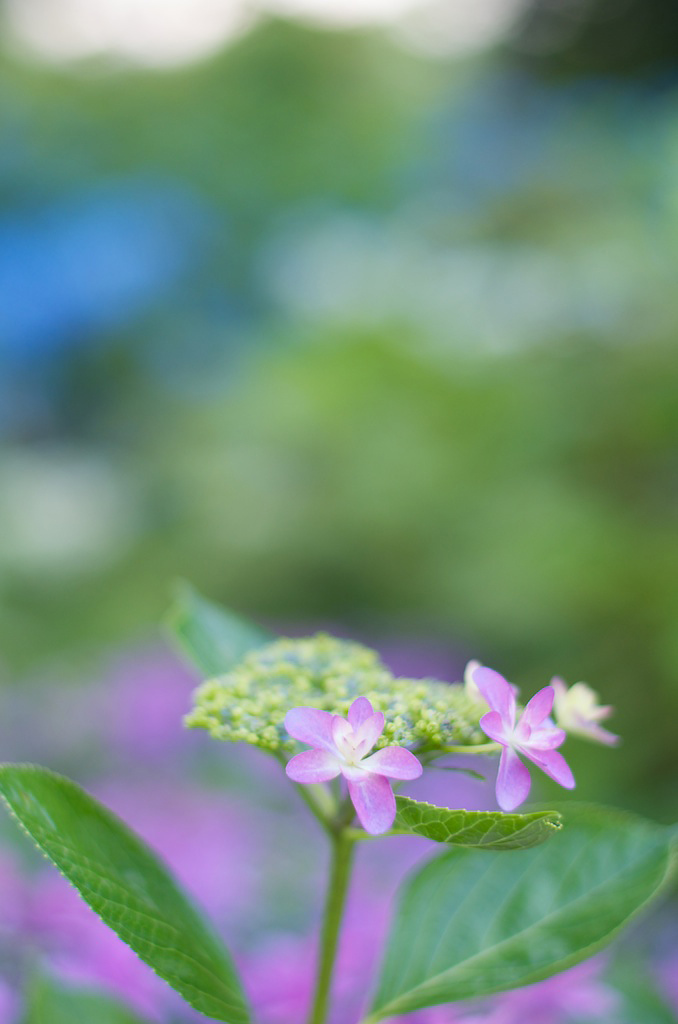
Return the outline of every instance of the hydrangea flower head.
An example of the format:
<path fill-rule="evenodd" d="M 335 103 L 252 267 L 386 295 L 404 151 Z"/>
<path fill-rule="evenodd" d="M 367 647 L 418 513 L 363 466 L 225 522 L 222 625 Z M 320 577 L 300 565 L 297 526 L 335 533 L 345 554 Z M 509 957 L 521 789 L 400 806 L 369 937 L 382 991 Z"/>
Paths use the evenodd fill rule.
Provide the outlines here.
<path fill-rule="evenodd" d="M 557 724 L 567 732 L 611 746 L 617 744 L 620 738 L 598 724 L 610 716 L 614 709 L 610 706 L 603 706 L 598 703 L 598 694 L 584 682 L 578 682 L 570 687 L 560 678 L 554 676 L 550 685 L 555 690 L 554 713 Z"/>
<path fill-rule="evenodd" d="M 404 747 L 424 746 L 431 750 L 443 750 L 452 745 L 475 746 L 486 742 L 478 723 L 480 707 L 478 697 L 471 698 L 462 687 L 435 680 L 394 677 L 374 651 L 362 645 L 319 634 L 312 637 L 297 639 L 278 639 L 248 653 L 240 663 L 224 674 L 207 680 L 195 691 L 193 710 L 184 718 L 187 727 L 207 729 L 215 739 L 232 742 L 245 742 L 267 751 L 296 753 L 297 746 L 283 725 L 288 708 L 311 707 L 345 717 L 352 702 L 359 696 L 366 696 L 375 711 L 385 712 L 385 727 L 376 744 L 380 748 L 394 744 Z"/>
<path fill-rule="evenodd" d="M 529 771 L 518 755 L 526 757 L 559 784 L 568 789 L 574 788 L 575 782 L 571 770 L 557 749 L 566 739 L 565 731 L 555 727 L 550 717 L 555 695 L 554 687 L 548 686 L 537 692 L 526 705 L 521 717 L 517 720 L 516 698 L 511 685 L 497 672 L 482 666 L 473 670 L 473 680 L 491 709 L 480 721 L 480 726 L 489 738 L 502 746 L 496 789 L 497 802 L 503 811 L 512 811 L 528 797 L 531 784 Z"/>
<path fill-rule="evenodd" d="M 341 775 L 346 779 L 350 796 L 361 824 L 369 834 L 382 834 L 391 827 L 396 813 L 395 798 L 388 779 L 413 780 L 422 774 L 422 765 L 410 750 L 397 746 L 382 747 L 374 753 L 368 754 L 383 732 L 385 722 L 384 713 L 374 711 L 369 699 L 361 696 L 354 700 L 349 708 L 347 718 L 311 707 L 301 707 L 290 710 L 285 716 L 285 728 L 294 739 L 310 745 L 312 749 L 304 751 L 291 758 L 286 767 L 288 777 L 298 783 L 309 784 L 326 782 Z"/>

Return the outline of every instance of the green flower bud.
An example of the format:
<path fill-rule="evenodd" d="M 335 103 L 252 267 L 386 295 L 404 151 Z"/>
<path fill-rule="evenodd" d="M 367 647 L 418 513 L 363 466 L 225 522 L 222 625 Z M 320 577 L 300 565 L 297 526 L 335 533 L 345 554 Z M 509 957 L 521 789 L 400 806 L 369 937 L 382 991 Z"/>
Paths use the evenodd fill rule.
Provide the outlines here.
<path fill-rule="evenodd" d="M 351 703 L 359 696 L 367 697 L 376 711 L 383 711 L 386 720 L 385 727 L 377 746 L 397 745 L 442 752 L 449 746 L 475 746 L 487 742 L 479 726 L 479 707 L 462 686 L 427 679 L 417 680 L 396 677 L 384 666 L 376 652 L 360 644 L 339 640 L 325 634 L 298 640 L 281 639 L 253 651 L 229 673 L 205 682 L 194 693 L 194 708 L 184 719 L 189 728 L 204 728 L 216 739 L 248 743 L 273 752 L 295 752 L 299 747 L 284 729 L 285 714 L 289 709 L 306 706 L 345 716 Z"/>

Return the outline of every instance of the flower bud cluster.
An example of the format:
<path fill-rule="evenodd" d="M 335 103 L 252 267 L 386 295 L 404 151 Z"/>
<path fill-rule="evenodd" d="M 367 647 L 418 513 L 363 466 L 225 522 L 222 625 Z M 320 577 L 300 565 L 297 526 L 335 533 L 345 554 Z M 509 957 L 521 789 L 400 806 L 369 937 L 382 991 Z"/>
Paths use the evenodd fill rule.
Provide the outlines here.
<path fill-rule="evenodd" d="M 280 639 L 254 651 L 227 674 L 204 682 L 195 693 L 195 706 L 185 719 L 187 727 L 207 729 L 214 738 L 235 742 L 245 742 L 273 752 L 295 752 L 298 748 L 284 728 L 285 713 L 292 708 L 312 707 L 344 716 L 357 696 L 367 697 L 375 710 L 384 712 L 386 724 L 376 747 L 399 745 L 434 751 L 453 746 L 473 746 L 487 742 L 478 722 L 484 710 L 461 686 L 426 679 L 418 680 L 394 677 L 372 650 L 362 645 L 321 634 L 298 640 Z"/>

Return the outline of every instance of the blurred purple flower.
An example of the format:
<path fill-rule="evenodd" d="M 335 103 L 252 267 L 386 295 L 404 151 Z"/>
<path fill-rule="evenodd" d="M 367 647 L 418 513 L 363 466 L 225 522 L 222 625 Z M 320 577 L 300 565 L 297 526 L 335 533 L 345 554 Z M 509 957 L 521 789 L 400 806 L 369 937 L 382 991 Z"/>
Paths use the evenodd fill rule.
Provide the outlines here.
<path fill-rule="evenodd" d="M 8 849 L 4 848 L 0 850 L 0 905 L 2 912 L 0 919 L 0 944 L 4 944 L 7 938 L 23 928 L 27 912 L 30 888 L 15 858 Z"/>
<path fill-rule="evenodd" d="M 184 748 L 197 746 L 196 734 L 183 728 L 182 720 L 190 705 L 191 693 L 197 682 L 196 677 L 184 667 L 182 663 L 168 652 L 153 647 L 133 652 L 119 659 L 98 693 L 98 711 L 103 722 L 108 743 L 142 760 L 171 755 Z"/>
<path fill-rule="evenodd" d="M 0 980 L 0 1024 L 17 1024 L 22 1017 L 21 1010 L 21 1000 L 19 994 L 14 987 L 4 980 Z"/>
<path fill-rule="evenodd" d="M 254 949 L 239 958 L 239 967 L 257 1019 L 262 1024 L 294 1024 L 304 1018 L 311 1002 L 314 976 L 313 971 L 316 954 L 316 939 L 311 935 L 300 936 L 283 933 L 262 936 Z"/>
<path fill-rule="evenodd" d="M 655 969 L 655 972 L 663 995 L 666 1000 L 678 1019 L 678 948 L 676 948 L 661 957 Z"/>
<path fill-rule="evenodd" d="M 410 639 L 387 638 L 371 645 L 376 646 L 384 663 L 395 675 L 416 678 L 430 678 L 443 680 L 459 678 L 463 662 L 448 645 L 430 638 L 424 642 L 420 639 Z"/>
<path fill-rule="evenodd" d="M 551 1024 L 558 1024 L 579 1019 L 604 1020 L 607 1015 L 618 1009 L 619 997 L 600 977 L 604 961 L 595 958 L 542 982 L 497 995 L 492 1000 L 474 1007 L 457 1007 L 453 1018 L 432 1014 L 425 1024 L 446 1024 L 452 1018 L 456 1024 Z"/>
<path fill-rule="evenodd" d="M 179 786 L 174 782 L 139 784 L 130 785 L 111 783 L 96 787 L 96 797 L 117 814 L 158 852 L 179 881 L 195 899 L 214 916 L 225 915 L 231 920 L 246 915 L 256 895 L 259 878 L 254 868 L 255 852 L 262 843 L 262 814 L 250 809 L 245 799 L 239 801 L 226 791 L 214 790 L 187 785 Z"/>

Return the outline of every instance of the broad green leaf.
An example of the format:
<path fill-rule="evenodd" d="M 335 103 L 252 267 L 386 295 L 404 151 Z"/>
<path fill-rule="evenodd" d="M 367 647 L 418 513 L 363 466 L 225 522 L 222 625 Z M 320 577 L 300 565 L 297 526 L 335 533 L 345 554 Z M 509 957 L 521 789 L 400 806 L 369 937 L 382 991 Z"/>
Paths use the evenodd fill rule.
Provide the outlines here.
<path fill-rule="evenodd" d="M 659 891 L 673 868 L 670 830 L 629 815 L 600 808 L 568 809 L 564 814 L 565 829 L 553 841 L 528 850 L 478 856 L 476 851 L 457 849 L 433 860 L 411 878 L 403 888 L 372 1011 L 365 1024 L 429 1006 L 484 995 L 542 980 L 588 957 L 607 942 Z"/>
<path fill-rule="evenodd" d="M 28 992 L 27 1004 L 22 1024 L 149 1024 L 140 1017 L 119 1002 L 91 989 L 83 989 L 66 987 L 49 978 L 41 977 L 34 980 Z"/>
<path fill-rule="evenodd" d="M 188 585 L 184 583 L 166 618 L 166 625 L 183 652 L 206 678 L 223 674 L 236 664 L 250 651 L 267 643 L 275 637 L 224 608 L 204 598 Z"/>
<path fill-rule="evenodd" d="M 73 782 L 38 766 L 0 764 L 0 795 L 28 835 L 77 890 L 93 910 L 163 979 L 181 994 L 188 1003 L 211 1018 L 230 1024 L 247 1024 L 249 1016 L 236 971 L 219 940 L 152 851 L 114 815 Z"/>
<path fill-rule="evenodd" d="M 471 847 L 488 850 L 508 850 L 525 849 L 540 844 L 555 834 L 561 827 L 561 815 L 554 811 L 542 811 L 525 814 L 507 814 L 499 812 L 469 811 L 440 807 L 398 795 L 396 799 L 397 811 L 392 831 L 398 834 L 411 834 L 457 846 Z"/>

